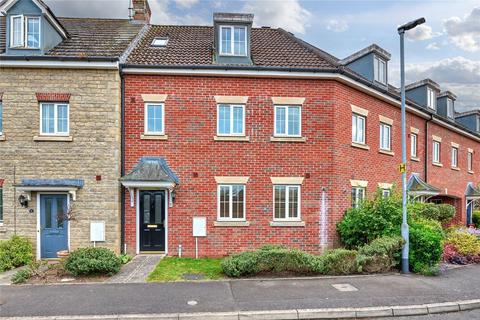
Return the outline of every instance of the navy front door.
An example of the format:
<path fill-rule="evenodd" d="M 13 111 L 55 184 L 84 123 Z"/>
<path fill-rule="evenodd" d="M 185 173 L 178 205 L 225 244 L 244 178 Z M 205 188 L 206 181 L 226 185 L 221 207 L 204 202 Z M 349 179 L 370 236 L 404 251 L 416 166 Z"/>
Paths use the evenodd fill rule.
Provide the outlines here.
<path fill-rule="evenodd" d="M 140 216 L 139 218 L 140 226 L 139 224 L 140 238 L 140 251 L 165 251 L 165 206 L 166 202 L 165 191 L 140 191 L 140 208 L 139 212 Z"/>
<path fill-rule="evenodd" d="M 43 195 L 40 195 L 40 216 L 41 250 L 41 258 L 57 258 L 57 252 L 63 250 L 68 250 L 68 220 L 65 219 L 67 211 L 67 195 L 61 194 L 47 194 Z"/>

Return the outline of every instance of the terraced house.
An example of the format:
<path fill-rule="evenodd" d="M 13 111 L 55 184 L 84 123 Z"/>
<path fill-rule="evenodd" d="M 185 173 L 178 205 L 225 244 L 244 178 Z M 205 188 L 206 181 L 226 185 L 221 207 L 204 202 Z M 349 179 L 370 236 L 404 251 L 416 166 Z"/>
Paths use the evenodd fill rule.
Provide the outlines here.
<path fill-rule="evenodd" d="M 58 251 L 93 245 L 106 246 L 118 252 L 120 248 L 120 184 L 121 126 L 121 81 L 118 69 L 121 58 L 144 25 L 140 21 L 97 19 L 59 18 L 40 0 L 0 0 L 0 239 L 8 238 L 15 233 L 29 237 L 36 246 L 36 254 L 38 258 L 56 257 Z M 139 20 L 146 17 L 137 14 Z"/>
<path fill-rule="evenodd" d="M 151 25 L 123 63 L 125 115 L 125 172 L 121 179 L 125 192 L 125 247 L 128 252 L 166 252 L 171 255 L 188 255 L 219 256 L 251 249 L 267 243 L 282 244 L 317 253 L 337 243 L 335 225 L 342 217 L 346 209 L 379 190 L 387 197 L 400 182 L 399 165 L 401 161 L 399 91 L 388 83 L 388 64 L 391 54 L 374 44 L 341 60 L 281 29 L 253 27 L 253 14 L 213 14 L 213 26 L 173 26 Z M 407 122 L 409 138 L 409 195 L 413 199 L 454 204 L 457 211 L 455 223 L 465 223 L 471 219 L 472 204 L 478 197 L 480 135 L 455 121 L 455 94 L 442 91 L 434 81 L 427 79 L 407 86 Z"/>

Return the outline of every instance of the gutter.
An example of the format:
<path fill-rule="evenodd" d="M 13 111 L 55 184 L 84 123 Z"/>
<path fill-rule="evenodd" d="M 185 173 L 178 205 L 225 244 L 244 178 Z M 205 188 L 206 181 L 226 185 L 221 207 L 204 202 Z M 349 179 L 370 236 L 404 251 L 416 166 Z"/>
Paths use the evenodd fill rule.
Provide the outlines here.
<path fill-rule="evenodd" d="M 63 69 L 97 69 L 118 70 L 119 66 L 118 58 L 93 57 L 83 58 L 76 57 L 54 56 L 0 56 L 0 68 L 49 68 L 56 69 L 54 68 Z"/>
<path fill-rule="evenodd" d="M 90 62 L 117 62 L 119 59 L 116 57 L 110 57 L 92 56 L 86 57 L 76 56 L 78 57 L 72 56 L 50 56 L 40 55 L 22 56 L 0 55 L 0 61 L 67 61 Z"/>
<path fill-rule="evenodd" d="M 120 66 L 121 88 L 121 177 L 123 177 L 125 173 L 125 79 Z M 120 253 L 126 253 L 125 242 L 125 216 L 126 212 L 125 205 L 125 195 L 124 188 L 121 184 L 120 188 L 121 196 L 121 232 Z"/>

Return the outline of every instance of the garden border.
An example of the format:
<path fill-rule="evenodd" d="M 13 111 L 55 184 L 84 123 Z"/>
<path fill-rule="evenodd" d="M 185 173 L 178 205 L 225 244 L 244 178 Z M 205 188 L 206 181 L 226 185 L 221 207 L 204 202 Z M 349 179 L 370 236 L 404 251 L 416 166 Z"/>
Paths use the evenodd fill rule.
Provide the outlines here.
<path fill-rule="evenodd" d="M 275 320 L 321 319 L 354 319 L 409 316 L 435 314 L 452 312 L 456 312 L 480 309 L 480 299 L 473 300 L 463 300 L 451 302 L 400 306 L 385 306 L 353 308 L 332 308 L 310 309 L 273 310 L 269 311 L 251 311 L 190 313 L 150 314 L 99 315 L 46 316 L 36 317 L 0 317 L 3 320 L 85 320 L 89 319 L 104 320 L 120 320 L 124 319 L 133 320 L 152 320 L 156 319 L 163 320 L 181 320 L 185 319 L 194 320 L 206 319 L 221 320 L 233 320 L 252 319 Z"/>

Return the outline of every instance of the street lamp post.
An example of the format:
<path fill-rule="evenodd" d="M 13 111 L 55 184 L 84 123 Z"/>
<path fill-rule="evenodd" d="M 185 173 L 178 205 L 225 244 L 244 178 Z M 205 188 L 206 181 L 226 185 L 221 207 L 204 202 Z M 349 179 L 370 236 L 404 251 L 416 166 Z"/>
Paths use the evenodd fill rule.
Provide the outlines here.
<path fill-rule="evenodd" d="M 406 164 L 407 160 L 406 149 L 406 127 L 405 84 L 404 37 L 405 31 L 412 29 L 421 24 L 425 23 L 425 18 L 419 18 L 419 19 L 412 21 L 401 26 L 397 29 L 400 36 L 400 58 L 401 80 L 401 121 L 402 143 L 402 163 L 400 167 L 400 170 L 402 174 L 402 216 L 401 235 L 405 242 L 402 251 L 402 273 L 409 273 L 409 228 L 407 218 L 407 179 Z"/>

